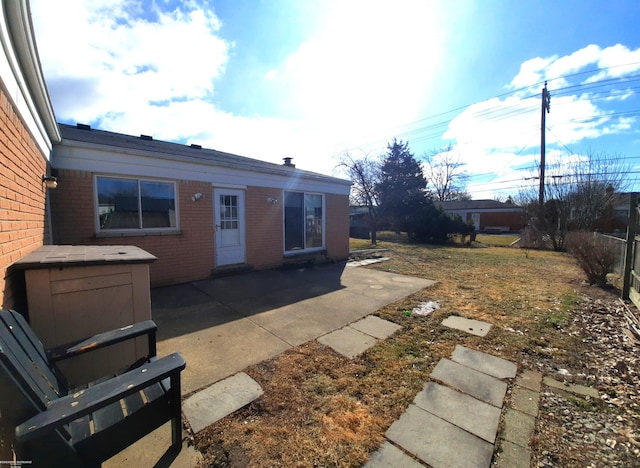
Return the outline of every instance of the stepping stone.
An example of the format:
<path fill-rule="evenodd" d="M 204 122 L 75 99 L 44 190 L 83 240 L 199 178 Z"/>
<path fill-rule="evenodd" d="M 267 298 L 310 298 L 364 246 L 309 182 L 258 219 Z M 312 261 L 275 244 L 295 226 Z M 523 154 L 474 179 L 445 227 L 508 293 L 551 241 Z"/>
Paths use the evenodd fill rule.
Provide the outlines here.
<path fill-rule="evenodd" d="M 438 417 L 422 409 L 415 405 L 411 404 L 403 415 L 391 425 L 386 434 L 387 438 L 432 467 L 489 468 L 491 463 L 493 452 L 493 445 Z"/>
<path fill-rule="evenodd" d="M 492 325 L 486 322 L 464 318 L 459 316 L 450 316 L 443 320 L 442 325 L 478 336 L 483 337 L 488 333 Z"/>
<path fill-rule="evenodd" d="M 501 411 L 496 407 L 465 394 L 433 382 L 427 382 L 422 391 L 414 398 L 414 404 L 423 409 L 493 444 L 496 437 Z"/>
<path fill-rule="evenodd" d="M 536 392 L 540 392 L 541 390 L 542 374 L 539 372 L 528 370 L 524 370 L 521 374 L 516 380 L 516 385 Z"/>
<path fill-rule="evenodd" d="M 550 387 L 559 389 L 579 395 L 586 397 L 600 398 L 598 391 L 594 388 L 576 384 L 571 384 L 560 382 L 550 377 L 544 377 L 543 381 L 545 385 Z"/>
<path fill-rule="evenodd" d="M 530 463 L 531 453 L 529 449 L 502 439 L 501 444 L 501 451 L 496 455 L 495 466 L 498 468 L 530 468 Z"/>
<path fill-rule="evenodd" d="M 504 416 L 504 428 L 501 435 L 503 439 L 518 445 L 524 448 L 528 448 L 535 426 L 535 418 L 529 415 L 513 409 L 508 409 Z"/>
<path fill-rule="evenodd" d="M 424 465 L 421 464 L 390 443 L 386 441 L 379 450 L 373 454 L 369 461 L 365 464 L 363 468 L 386 468 L 391 467 L 414 468 L 424 468 Z"/>
<path fill-rule="evenodd" d="M 517 372 L 517 368 L 516 364 L 501 358 L 497 357 L 459 345 L 457 345 L 452 355 L 452 360 L 471 368 L 500 379 L 510 378 L 514 378 Z"/>
<path fill-rule="evenodd" d="M 512 408 L 535 417 L 538 415 L 539 407 L 539 393 L 525 388 L 515 387 L 511 396 L 512 401 L 511 406 Z"/>
<path fill-rule="evenodd" d="M 501 409 L 508 385 L 502 381 L 476 370 L 470 368 L 456 362 L 443 358 L 438 363 L 431 374 L 431 378 L 441 381 L 447 385 Z"/>
<path fill-rule="evenodd" d="M 401 326 L 375 316 L 370 316 L 349 325 L 352 328 L 379 339 L 385 339 L 402 328 Z"/>
<path fill-rule="evenodd" d="M 376 338 L 350 327 L 345 327 L 318 338 L 320 343 L 330 347 L 340 354 L 341 354 L 351 359 L 365 351 L 376 343 Z"/>
<path fill-rule="evenodd" d="M 214 384 L 207 388 L 192 395 L 182 403 L 182 409 L 194 432 L 196 433 L 253 401 L 263 394 L 261 386 L 245 373 L 238 373 Z"/>

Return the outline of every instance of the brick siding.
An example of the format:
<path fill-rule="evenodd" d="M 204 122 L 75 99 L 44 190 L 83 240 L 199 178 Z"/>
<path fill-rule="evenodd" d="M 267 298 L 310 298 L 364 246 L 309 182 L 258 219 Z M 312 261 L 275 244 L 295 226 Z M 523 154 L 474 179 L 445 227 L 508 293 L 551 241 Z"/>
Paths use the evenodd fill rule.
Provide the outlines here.
<path fill-rule="evenodd" d="M 282 264 L 283 254 L 283 209 L 282 190 L 273 188 L 249 187 L 246 193 L 246 236 L 247 262 L 257 269 L 275 267 Z M 267 198 L 273 198 L 278 200 L 276 204 L 269 203 Z"/>
<path fill-rule="evenodd" d="M 26 298 L 24 290 L 24 273 L 14 271 L 11 267 L 13 263 L 43 245 L 46 241 L 48 228 L 46 224 L 45 208 L 47 192 L 40 177 L 46 173 L 47 166 L 46 159 L 5 93 L 3 86 L 0 86 L 0 268 L 2 272 L 0 279 L 0 290 L 2 294 L 2 308 L 14 308 L 21 311 L 26 310 Z"/>
<path fill-rule="evenodd" d="M 327 257 L 335 261 L 345 260 L 349 255 L 349 201 L 347 195 L 326 194 L 325 198 L 326 212 L 326 232 L 325 236 L 326 241 Z"/>

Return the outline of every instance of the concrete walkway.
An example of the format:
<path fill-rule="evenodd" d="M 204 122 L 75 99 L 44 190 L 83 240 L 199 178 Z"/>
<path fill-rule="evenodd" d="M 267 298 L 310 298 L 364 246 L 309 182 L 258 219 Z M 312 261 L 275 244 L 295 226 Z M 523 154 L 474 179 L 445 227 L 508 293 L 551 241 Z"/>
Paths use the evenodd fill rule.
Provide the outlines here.
<path fill-rule="evenodd" d="M 380 468 L 392 466 L 419 467 L 426 465 L 433 467 L 487 468 L 491 466 L 494 452 L 497 446 L 496 466 L 503 468 L 529 468 L 531 455 L 529 448 L 537 416 L 542 375 L 536 372 L 525 371 L 515 379 L 509 407 L 503 408 L 508 386 L 507 382 L 517 376 L 517 365 L 498 357 L 457 345 L 450 359 L 442 358 L 432 372 L 429 380 L 402 416 L 386 432 L 386 441 L 365 466 L 367 468 Z M 490 330 L 491 324 L 466 319 L 462 317 L 452 316 L 445 319 L 442 325 L 483 337 Z M 501 418 L 504 426 L 502 432 L 498 434 Z"/>
<path fill-rule="evenodd" d="M 509 361 L 457 345 L 451 359 L 442 359 L 433 370 L 431 377 L 406 411 L 389 429 L 386 434 L 388 441 L 382 449 L 374 455 L 366 466 L 370 468 L 388 467 L 402 459 L 408 464 L 416 464 L 418 460 L 434 467 L 490 467 L 501 414 L 502 404 L 508 388 L 504 379 L 515 378 L 517 366 Z M 401 462 L 398 466 L 406 466 Z"/>

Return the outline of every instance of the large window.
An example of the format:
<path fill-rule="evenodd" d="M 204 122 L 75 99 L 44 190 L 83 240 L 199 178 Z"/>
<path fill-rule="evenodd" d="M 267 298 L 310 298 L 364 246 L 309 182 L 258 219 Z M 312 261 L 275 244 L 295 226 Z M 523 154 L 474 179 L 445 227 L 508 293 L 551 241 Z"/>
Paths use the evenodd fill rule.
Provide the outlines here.
<path fill-rule="evenodd" d="M 323 196 L 319 194 L 313 194 L 298 192 L 285 192 L 284 208 L 285 238 L 285 251 L 292 251 L 317 248 L 321 248 L 324 246 L 323 223 Z"/>
<path fill-rule="evenodd" d="M 99 231 L 122 230 L 152 230 L 172 228 L 176 228 L 176 222 L 175 183 L 132 179 L 125 179 L 106 177 L 96 177 L 97 190 Z"/>

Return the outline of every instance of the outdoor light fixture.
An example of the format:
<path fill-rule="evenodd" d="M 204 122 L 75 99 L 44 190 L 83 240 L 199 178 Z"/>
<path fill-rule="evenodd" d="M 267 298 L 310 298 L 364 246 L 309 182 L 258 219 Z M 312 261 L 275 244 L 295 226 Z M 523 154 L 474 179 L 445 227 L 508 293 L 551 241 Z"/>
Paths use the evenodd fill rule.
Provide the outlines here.
<path fill-rule="evenodd" d="M 268 203 L 273 204 L 277 204 L 278 202 L 278 200 L 277 199 L 272 197 L 268 197 L 267 199 Z"/>
<path fill-rule="evenodd" d="M 42 175 L 42 181 L 45 185 L 46 188 L 51 189 L 55 189 L 57 186 L 57 178 L 53 176 Z"/>
<path fill-rule="evenodd" d="M 204 198 L 204 194 L 199 192 L 197 193 L 195 193 L 191 198 L 193 202 L 195 202 L 203 198 Z"/>

